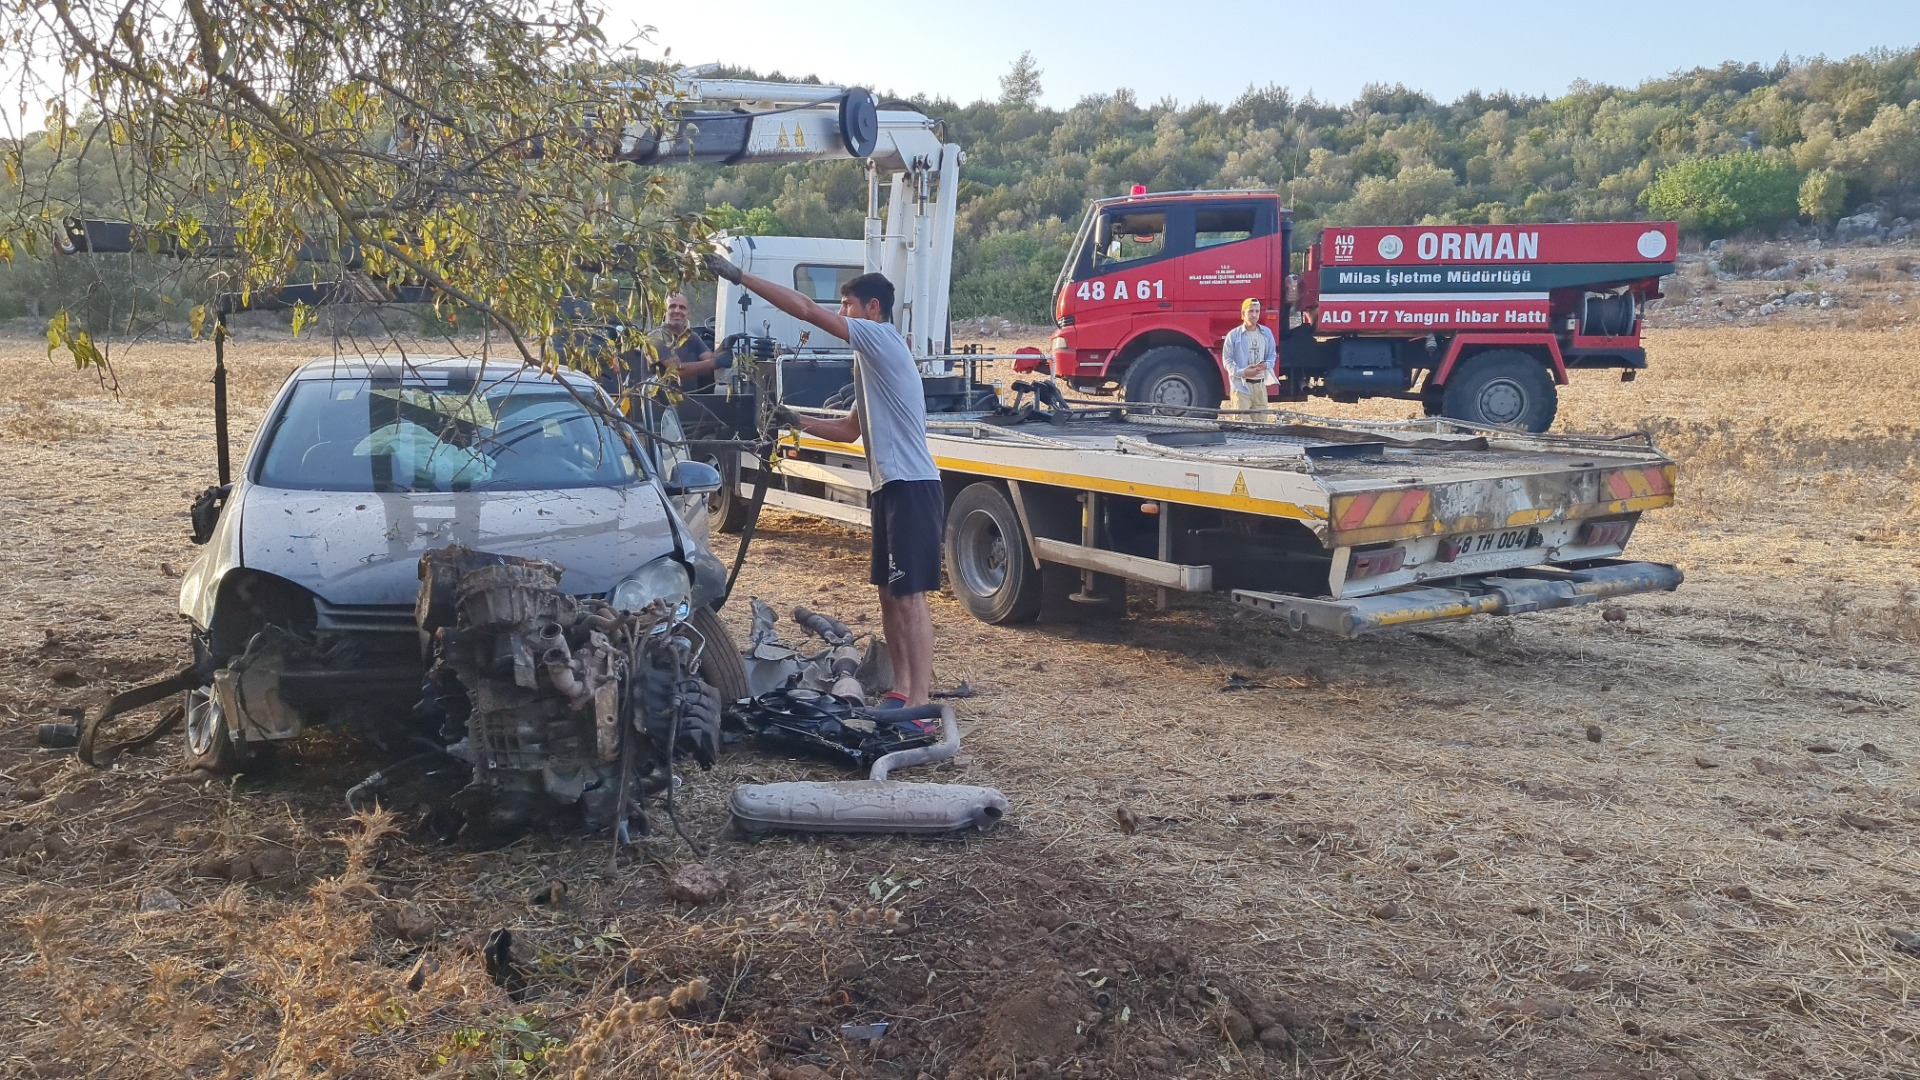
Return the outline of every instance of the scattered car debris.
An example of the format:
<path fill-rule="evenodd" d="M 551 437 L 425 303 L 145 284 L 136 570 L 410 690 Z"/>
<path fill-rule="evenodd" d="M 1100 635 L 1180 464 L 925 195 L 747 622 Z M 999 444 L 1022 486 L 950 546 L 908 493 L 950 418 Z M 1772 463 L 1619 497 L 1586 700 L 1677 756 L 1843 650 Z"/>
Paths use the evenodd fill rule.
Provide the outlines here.
<path fill-rule="evenodd" d="M 511 999 L 518 1001 L 524 996 L 527 988 L 527 980 L 524 973 L 515 962 L 512 955 L 514 936 L 511 930 L 503 927 L 492 931 L 485 942 L 482 952 L 484 969 L 492 982 L 506 991 Z"/>

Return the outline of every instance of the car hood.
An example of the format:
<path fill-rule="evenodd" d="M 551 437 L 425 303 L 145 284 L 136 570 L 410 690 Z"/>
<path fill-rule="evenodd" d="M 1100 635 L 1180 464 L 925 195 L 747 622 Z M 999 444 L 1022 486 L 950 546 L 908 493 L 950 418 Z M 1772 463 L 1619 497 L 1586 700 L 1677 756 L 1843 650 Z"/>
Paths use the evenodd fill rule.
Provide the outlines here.
<path fill-rule="evenodd" d="M 249 486 L 242 501 L 240 553 L 242 565 L 296 582 L 334 605 L 413 605 L 418 591 L 417 562 L 424 551 L 456 543 L 487 552 L 546 559 L 564 566 L 561 588 L 574 594 L 603 593 L 647 562 L 675 551 L 674 533 L 661 498 L 649 483 L 625 487 L 476 493 L 389 493 L 286 490 Z"/>

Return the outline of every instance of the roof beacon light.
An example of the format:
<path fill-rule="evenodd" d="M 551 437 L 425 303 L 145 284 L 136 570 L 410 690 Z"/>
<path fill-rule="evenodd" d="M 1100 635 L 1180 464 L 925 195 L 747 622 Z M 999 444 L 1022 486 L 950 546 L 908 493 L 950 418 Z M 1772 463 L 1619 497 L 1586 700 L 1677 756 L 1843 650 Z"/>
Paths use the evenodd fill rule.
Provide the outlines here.
<path fill-rule="evenodd" d="M 1148 191 L 1146 185 L 1138 183 L 1131 185 L 1129 194 L 1132 196 L 1144 196 Z"/>

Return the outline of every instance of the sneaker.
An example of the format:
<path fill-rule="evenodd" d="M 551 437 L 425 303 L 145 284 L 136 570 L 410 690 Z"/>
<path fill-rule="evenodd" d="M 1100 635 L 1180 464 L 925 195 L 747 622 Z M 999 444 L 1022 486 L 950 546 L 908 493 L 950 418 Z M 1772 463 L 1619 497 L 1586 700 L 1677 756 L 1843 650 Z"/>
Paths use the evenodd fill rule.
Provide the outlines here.
<path fill-rule="evenodd" d="M 875 722 L 904 735 L 925 737 L 935 739 L 940 738 L 942 725 L 938 719 L 916 719 L 890 718 L 885 714 L 908 708 L 907 698 L 895 692 L 890 692 L 882 697 L 881 702 L 869 711 L 875 715 Z"/>

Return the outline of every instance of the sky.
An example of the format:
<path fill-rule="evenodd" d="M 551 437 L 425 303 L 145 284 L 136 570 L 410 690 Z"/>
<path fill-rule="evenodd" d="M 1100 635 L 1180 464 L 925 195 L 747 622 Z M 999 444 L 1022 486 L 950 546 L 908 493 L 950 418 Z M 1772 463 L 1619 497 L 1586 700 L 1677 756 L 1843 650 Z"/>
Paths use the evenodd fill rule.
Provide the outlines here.
<path fill-rule="evenodd" d="M 1771 63 L 1783 55 L 1845 57 L 1876 47 L 1909 48 L 1920 44 L 1920 2 L 1901 0 L 1810 2 L 1683 0 L 1576 5 L 1548 0 L 1521 3 L 1423 2 L 1336 0 L 1312 5 L 1282 2 L 978 0 L 902 4 L 878 0 L 754 0 L 666 5 L 638 0 L 605 0 L 611 36 L 652 24 L 653 56 L 666 49 L 683 65 L 720 62 L 905 95 L 920 93 L 966 102 L 999 97 L 998 81 L 1024 49 L 1032 51 L 1042 70 L 1043 104 L 1064 108 L 1089 95 L 1130 86 L 1144 105 L 1170 96 L 1182 103 L 1230 101 L 1250 85 L 1274 84 L 1344 105 L 1368 82 L 1400 83 L 1448 102 L 1471 90 L 1557 96 L 1576 80 L 1628 86 L 1678 70 L 1730 61 Z"/>

